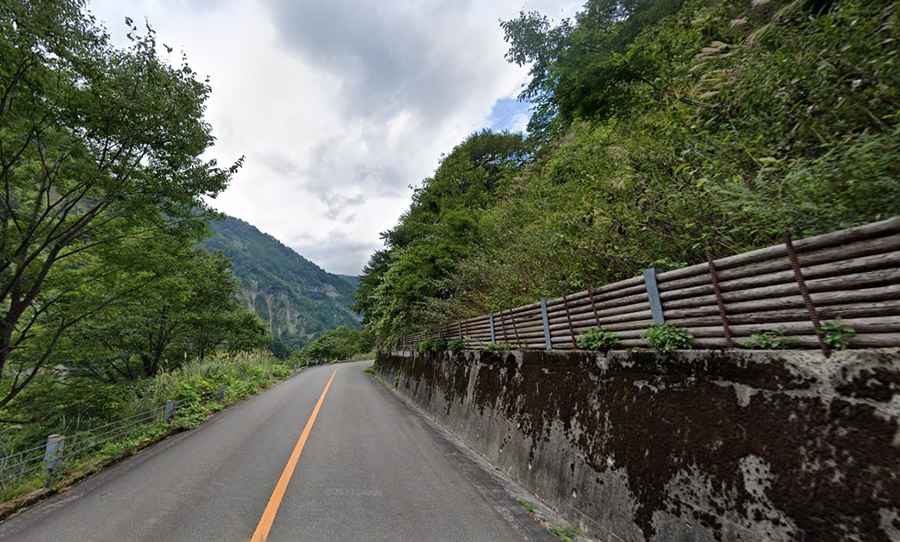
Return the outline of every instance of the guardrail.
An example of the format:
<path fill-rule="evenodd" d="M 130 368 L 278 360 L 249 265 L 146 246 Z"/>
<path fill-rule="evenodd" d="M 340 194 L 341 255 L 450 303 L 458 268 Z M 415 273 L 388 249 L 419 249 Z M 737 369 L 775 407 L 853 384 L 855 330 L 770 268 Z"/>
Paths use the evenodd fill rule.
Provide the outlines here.
<path fill-rule="evenodd" d="M 788 338 L 792 347 L 829 349 L 822 325 L 829 320 L 838 320 L 856 332 L 847 342 L 849 348 L 900 347 L 900 217 L 794 241 L 788 232 L 782 244 L 661 273 L 650 267 L 637 277 L 539 302 L 448 324 L 440 328 L 402 338 L 399 349 L 414 350 L 419 342 L 428 339 L 463 339 L 466 349 L 482 349 L 491 343 L 504 342 L 521 349 L 576 350 L 578 338 L 591 328 L 601 327 L 617 334 L 621 347 L 648 347 L 644 332 L 654 324 L 668 323 L 687 330 L 693 337 L 694 348 L 725 348 L 742 346 L 740 341 L 762 331 L 778 331 Z"/>
<path fill-rule="evenodd" d="M 54 434 L 48 436 L 45 444 L 4 456 L 0 457 L 0 489 L 16 484 L 29 477 L 43 474 L 45 486 L 49 485 L 69 465 L 110 443 L 123 440 L 143 429 L 149 424 L 158 422 L 169 423 L 174 418 L 179 402 L 169 400 L 161 407 L 156 407 L 125 418 L 94 427 L 87 431 L 79 431 L 70 436 Z"/>

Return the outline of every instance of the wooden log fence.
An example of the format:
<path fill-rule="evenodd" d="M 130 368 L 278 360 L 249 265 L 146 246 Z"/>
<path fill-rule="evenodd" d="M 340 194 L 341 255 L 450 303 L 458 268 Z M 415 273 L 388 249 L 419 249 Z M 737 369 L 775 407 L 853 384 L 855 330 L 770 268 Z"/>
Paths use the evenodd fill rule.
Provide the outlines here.
<path fill-rule="evenodd" d="M 467 349 L 483 349 L 493 342 L 504 343 L 519 349 L 569 350 L 578 348 L 578 339 L 587 331 L 598 327 L 617 333 L 621 347 L 649 347 L 643 333 L 654 324 L 669 323 L 686 330 L 694 337 L 693 348 L 731 348 L 743 345 L 754 334 L 769 331 L 782 333 L 794 348 L 821 348 L 827 355 L 830 351 L 822 325 L 837 320 L 856 333 L 847 340 L 850 348 L 900 348 L 900 216 L 883 221 L 798 240 L 787 233 L 782 244 L 714 260 L 670 271 L 644 270 L 640 276 L 495 313 L 453 322 L 440 328 L 404 337 L 397 346 L 400 350 L 414 350 L 420 341 L 437 338 L 462 339 Z"/>

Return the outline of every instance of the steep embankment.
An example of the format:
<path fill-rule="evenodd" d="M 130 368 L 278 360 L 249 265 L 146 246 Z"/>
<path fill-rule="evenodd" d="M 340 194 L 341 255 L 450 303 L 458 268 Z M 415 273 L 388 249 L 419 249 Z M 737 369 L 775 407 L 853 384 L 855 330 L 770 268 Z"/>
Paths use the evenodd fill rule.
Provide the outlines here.
<path fill-rule="evenodd" d="M 268 326 L 274 338 L 290 348 L 300 346 L 319 333 L 340 325 L 358 327 L 358 317 L 352 312 L 353 294 L 358 283 L 358 278 L 337 275 L 326 272 L 271 236 L 237 218 L 227 217 L 209 224 L 215 234 L 204 243 L 206 250 L 222 252 L 232 263 L 234 272 L 241 282 L 241 294 L 247 305 L 255 310 Z"/>

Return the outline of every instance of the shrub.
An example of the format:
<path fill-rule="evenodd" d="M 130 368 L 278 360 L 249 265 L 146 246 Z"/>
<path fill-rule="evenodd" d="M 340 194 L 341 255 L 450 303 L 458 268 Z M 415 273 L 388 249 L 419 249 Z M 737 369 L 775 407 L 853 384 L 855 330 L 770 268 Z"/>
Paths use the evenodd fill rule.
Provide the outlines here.
<path fill-rule="evenodd" d="M 834 350 L 845 350 L 849 345 L 849 340 L 856 335 L 856 331 L 848 326 L 844 325 L 841 321 L 829 321 L 821 325 L 820 329 L 824 335 L 824 340 L 827 345 Z"/>
<path fill-rule="evenodd" d="M 678 349 L 689 349 L 692 343 L 693 338 L 687 331 L 670 324 L 665 323 L 651 326 L 644 334 L 644 338 L 648 340 L 652 347 L 659 352 L 668 353 Z"/>
<path fill-rule="evenodd" d="M 485 345 L 485 351 L 496 352 L 505 352 L 510 351 L 514 349 L 514 345 L 507 342 L 490 342 Z"/>
<path fill-rule="evenodd" d="M 451 351 L 456 352 L 461 351 L 465 349 L 465 344 L 464 340 L 460 339 L 454 339 L 447 341 L 446 348 Z"/>
<path fill-rule="evenodd" d="M 57 410 L 67 415 L 56 417 L 43 415 L 33 423 L 25 425 L 28 431 L 13 431 L 0 435 L 0 455 L 6 455 L 44 444 L 49 433 L 65 434 L 72 443 L 96 438 L 100 443 L 94 448 L 83 448 L 78 454 L 71 448 L 63 468 L 66 476 L 92 466 L 98 466 L 124 454 L 129 454 L 163 437 L 171 431 L 196 427 L 213 412 L 222 409 L 224 405 L 257 392 L 292 374 L 292 368 L 265 352 L 225 353 L 214 353 L 202 361 L 191 361 L 174 370 L 139 381 L 107 385 L 80 377 L 69 376 L 64 380 L 69 389 L 84 392 L 92 388 L 104 398 L 115 398 L 109 401 L 111 408 L 102 412 L 95 410 L 92 403 L 81 401 L 76 396 L 55 394 L 55 403 L 49 403 L 44 395 L 40 395 L 51 411 Z M 0 502 L 34 489 L 44 482 L 40 474 L 0 487 Z M 166 401 L 171 399 L 179 401 L 174 418 L 170 424 L 160 423 L 156 418 L 134 417 L 153 411 L 160 412 Z M 41 385 L 26 391 L 30 394 L 56 389 L 52 375 L 42 375 Z M 215 400 L 214 394 L 223 385 L 226 389 L 225 402 Z M 86 416 L 79 417 L 77 413 L 87 405 Z"/>
<path fill-rule="evenodd" d="M 602 328 L 594 328 L 589 330 L 577 339 L 577 345 L 580 349 L 605 352 L 614 348 L 620 339 L 615 333 Z"/>
<path fill-rule="evenodd" d="M 779 349 L 787 347 L 790 343 L 789 338 L 788 340 L 780 330 L 766 330 L 752 334 L 750 338 L 741 345 L 751 349 Z"/>
<path fill-rule="evenodd" d="M 448 349 L 448 342 L 444 339 L 426 339 L 418 343 L 417 348 L 418 352 L 438 352 L 443 351 Z"/>

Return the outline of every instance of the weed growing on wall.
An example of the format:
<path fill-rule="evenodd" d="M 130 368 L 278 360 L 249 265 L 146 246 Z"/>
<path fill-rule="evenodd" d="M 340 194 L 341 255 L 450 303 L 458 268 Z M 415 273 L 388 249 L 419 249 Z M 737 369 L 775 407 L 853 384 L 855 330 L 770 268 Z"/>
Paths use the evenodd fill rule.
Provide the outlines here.
<path fill-rule="evenodd" d="M 677 327 L 671 324 L 666 323 L 651 326 L 644 334 L 644 336 L 655 350 L 662 353 L 669 353 L 675 350 L 684 349 L 690 349 L 693 339 L 688 331 Z"/>
<path fill-rule="evenodd" d="M 742 345 L 746 348 L 767 350 L 770 349 L 780 349 L 790 346 L 791 341 L 783 335 L 785 334 L 778 330 L 767 330 L 752 334 Z"/>
<path fill-rule="evenodd" d="M 820 329 L 824 335 L 824 340 L 827 345 L 834 350 L 845 350 L 849 345 L 849 340 L 856 335 L 856 331 L 839 320 L 837 321 L 828 321 L 821 325 Z"/>
<path fill-rule="evenodd" d="M 595 328 L 589 330 L 577 339 L 577 346 L 582 349 L 587 350 L 606 352 L 614 348 L 619 343 L 619 338 L 614 332 L 601 328 Z"/>
<path fill-rule="evenodd" d="M 506 352 L 511 351 L 515 349 L 515 345 L 507 342 L 490 342 L 486 344 L 484 350 L 492 352 Z"/>
<path fill-rule="evenodd" d="M 417 351 L 422 353 L 427 352 L 440 352 L 448 349 L 448 341 L 444 339 L 428 339 L 419 342 L 417 346 Z"/>
<path fill-rule="evenodd" d="M 453 340 L 448 340 L 446 345 L 446 349 L 450 351 L 455 352 L 461 351 L 465 349 L 465 344 L 464 340 L 460 339 L 451 339 Z"/>

